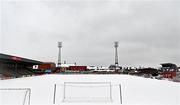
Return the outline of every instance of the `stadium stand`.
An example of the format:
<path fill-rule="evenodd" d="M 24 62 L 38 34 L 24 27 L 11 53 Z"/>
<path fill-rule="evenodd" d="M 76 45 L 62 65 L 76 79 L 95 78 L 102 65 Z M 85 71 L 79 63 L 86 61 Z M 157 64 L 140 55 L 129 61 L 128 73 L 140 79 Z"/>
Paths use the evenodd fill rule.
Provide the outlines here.
<path fill-rule="evenodd" d="M 43 63 L 39 61 L 38 61 L 25 58 L 9 55 L 0 53 L 0 72 L 1 78 L 3 77 L 16 78 L 24 76 L 35 75 L 35 72 L 33 72 L 33 65 L 39 65 Z"/>

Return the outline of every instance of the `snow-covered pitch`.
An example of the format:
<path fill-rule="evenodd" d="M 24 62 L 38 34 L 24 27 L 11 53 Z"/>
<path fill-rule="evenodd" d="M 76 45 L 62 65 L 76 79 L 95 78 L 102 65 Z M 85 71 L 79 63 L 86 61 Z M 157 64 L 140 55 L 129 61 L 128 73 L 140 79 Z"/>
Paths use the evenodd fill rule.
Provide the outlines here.
<path fill-rule="evenodd" d="M 0 83 L 0 88 L 3 89 L 30 89 L 31 91 L 30 97 L 30 105 L 88 105 L 142 105 L 180 105 L 180 83 L 177 83 L 169 81 L 159 80 L 139 77 L 126 75 L 59 75 L 53 74 L 51 75 L 47 75 L 32 77 L 20 78 L 8 80 L 1 80 Z M 112 88 L 112 101 L 108 102 L 104 101 L 105 102 L 85 102 L 87 101 L 81 102 L 63 102 L 63 100 L 61 97 L 64 93 L 63 88 L 64 90 L 64 83 L 69 83 L 67 82 L 72 83 L 70 82 L 83 83 L 94 83 L 92 82 L 99 83 L 103 82 L 106 83 L 111 83 Z M 16 101 L 20 97 L 20 93 L 18 92 L 12 92 L 10 96 L 1 98 L 0 101 L 0 105 L 3 105 L 3 102 L 7 102 L 10 101 L 14 102 L 13 105 L 16 105 Z M 25 98 L 26 94 L 22 93 L 23 98 L 21 103 L 25 105 L 29 104 L 28 102 L 24 102 L 22 101 L 26 100 L 28 101 L 28 97 Z M 96 91 L 96 89 L 90 89 L 90 91 L 86 91 L 94 95 L 93 92 L 97 94 L 100 90 Z M 98 95 L 101 96 L 102 90 L 101 91 Z M 78 96 L 78 94 L 74 94 L 74 96 Z M 76 93 L 81 92 L 81 88 L 80 90 Z M 1 92 L 0 90 L 1 95 L 3 94 L 2 90 Z M 71 95 L 70 93 L 67 94 Z M 83 101 L 83 96 L 82 99 Z"/>

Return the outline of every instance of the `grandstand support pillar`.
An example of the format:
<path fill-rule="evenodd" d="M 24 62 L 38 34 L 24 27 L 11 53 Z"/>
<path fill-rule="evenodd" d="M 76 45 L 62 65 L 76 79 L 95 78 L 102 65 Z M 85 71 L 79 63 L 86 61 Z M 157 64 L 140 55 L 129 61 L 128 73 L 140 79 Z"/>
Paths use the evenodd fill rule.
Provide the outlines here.
<path fill-rule="evenodd" d="M 17 63 L 15 63 L 15 71 L 17 74 Z M 14 75 L 16 79 L 16 74 L 14 74 Z"/>

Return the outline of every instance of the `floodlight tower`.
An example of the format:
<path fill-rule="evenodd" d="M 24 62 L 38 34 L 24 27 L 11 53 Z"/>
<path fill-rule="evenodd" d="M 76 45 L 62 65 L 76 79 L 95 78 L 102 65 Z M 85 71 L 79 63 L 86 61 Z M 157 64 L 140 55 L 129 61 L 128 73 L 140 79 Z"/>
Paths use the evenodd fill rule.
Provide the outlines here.
<path fill-rule="evenodd" d="M 62 42 L 58 42 L 59 53 L 58 54 L 58 65 L 61 65 L 61 54 Z"/>
<path fill-rule="evenodd" d="M 118 46 L 118 42 L 116 42 L 118 41 L 114 42 L 115 52 L 115 65 L 117 68 L 118 64 L 118 49 L 117 51 Z"/>

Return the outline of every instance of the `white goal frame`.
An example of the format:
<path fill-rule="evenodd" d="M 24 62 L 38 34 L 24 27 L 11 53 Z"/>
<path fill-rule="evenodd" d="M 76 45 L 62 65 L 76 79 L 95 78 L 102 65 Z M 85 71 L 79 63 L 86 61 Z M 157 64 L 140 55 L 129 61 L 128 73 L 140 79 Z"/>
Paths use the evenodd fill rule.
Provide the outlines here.
<path fill-rule="evenodd" d="M 82 97 L 81 101 L 84 102 L 112 102 L 112 87 L 111 82 L 64 82 L 63 87 L 63 98 L 62 102 L 69 102 L 66 100 L 68 100 L 66 96 L 66 87 L 69 85 L 74 85 L 78 86 L 79 85 L 79 88 L 82 88 L 80 85 L 83 85 L 88 87 L 89 84 L 89 88 L 96 87 L 96 84 L 98 86 L 99 85 L 100 86 L 101 84 L 103 88 L 103 85 L 106 85 L 106 88 L 108 85 L 109 91 L 108 89 L 109 96 L 107 97 L 100 97 L 102 98 L 98 97 L 90 97 L 89 100 L 84 97 Z M 102 100 L 97 100 L 95 99 L 99 99 L 98 98 Z M 75 98 L 74 99 L 77 101 Z M 73 101 L 73 98 L 72 99 Z"/>
<path fill-rule="evenodd" d="M 3 91 L 22 91 L 20 90 L 25 91 L 24 98 L 22 101 L 23 101 L 22 104 L 23 105 L 27 104 L 26 103 L 27 98 L 28 99 L 28 103 L 27 101 L 28 105 L 30 105 L 31 93 L 31 89 L 29 88 L 0 88 L 0 92 Z M 7 100 L 12 101 L 10 99 Z"/>

